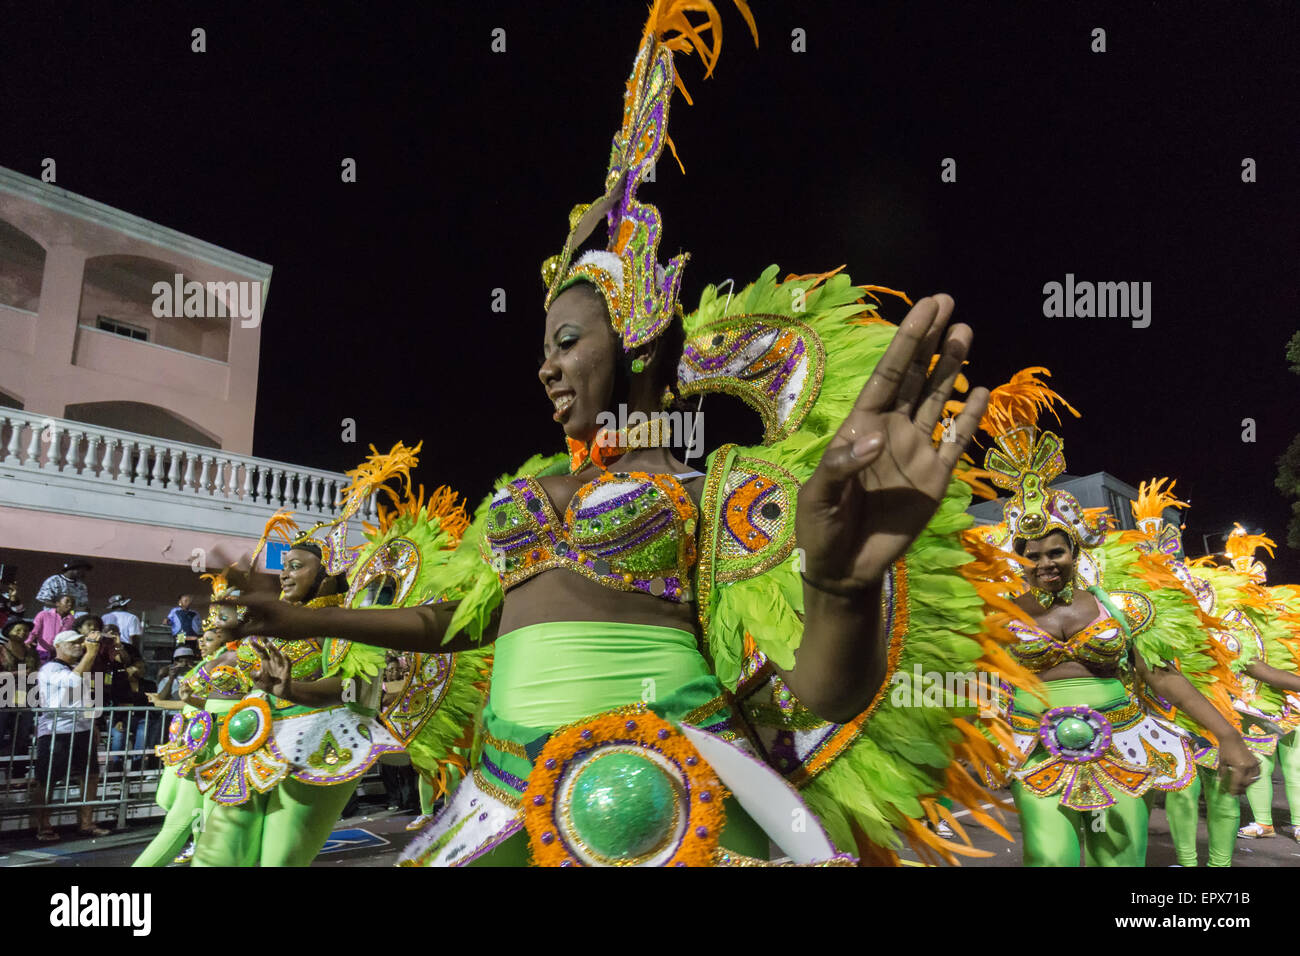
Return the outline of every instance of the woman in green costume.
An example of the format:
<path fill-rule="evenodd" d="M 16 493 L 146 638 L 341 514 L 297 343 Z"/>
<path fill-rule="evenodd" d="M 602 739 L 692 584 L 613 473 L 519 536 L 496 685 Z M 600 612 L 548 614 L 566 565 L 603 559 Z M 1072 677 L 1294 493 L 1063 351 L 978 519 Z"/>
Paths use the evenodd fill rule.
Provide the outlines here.
<path fill-rule="evenodd" d="M 317 855 L 363 775 L 381 754 L 401 751 L 401 746 L 375 719 L 383 652 L 345 641 L 250 638 L 241 642 L 236 657 L 252 676 L 255 689 L 231 707 L 217 732 L 219 744 L 212 758 L 195 766 L 197 786 L 215 805 L 206 813 L 193 858 L 194 866 L 306 866 Z M 295 540 L 284 556 L 280 600 L 287 607 L 328 607 L 342 604 L 346 582 L 343 574 L 351 554 L 337 542 L 312 540 L 310 533 Z M 277 515 L 267 529 L 282 525 L 282 516 Z"/>
<path fill-rule="evenodd" d="M 1178 866 L 1197 866 L 1197 835 L 1201 794 L 1205 797 L 1208 838 L 1208 866 L 1231 867 L 1240 815 L 1240 799 L 1229 791 L 1218 744 L 1211 732 L 1147 687 L 1143 700 L 1153 711 L 1193 734 L 1196 774 L 1189 787 L 1165 794 L 1165 809 Z M 1139 530 L 1132 532 L 1139 550 L 1164 556 L 1168 569 L 1195 600 L 1205 619 L 1212 619 L 1246 596 L 1238 592 L 1226 591 L 1221 602 L 1217 589 L 1185 563 L 1178 523 L 1165 520 L 1165 511 L 1188 507 L 1172 493 L 1175 482 L 1159 478 L 1140 484 L 1138 499 L 1131 506 Z M 1276 743 L 1276 736 L 1243 725 L 1242 716 L 1233 707 L 1242 694 L 1241 675 L 1248 670 L 1261 670 L 1238 628 L 1225 621 L 1226 629 L 1206 627 L 1207 640 L 1203 647 L 1173 663 L 1181 670 L 1204 671 L 1207 655 L 1225 663 L 1231 677 L 1206 688 L 1206 695 L 1226 721 L 1240 731 L 1245 746 L 1262 758 Z"/>
<path fill-rule="evenodd" d="M 983 427 L 996 440 L 984 462 L 994 484 L 1013 493 L 1004 505 L 1005 527 L 984 539 L 1010 547 L 1023 561 L 1023 586 L 1013 599 L 1021 614 L 1006 624 L 1019 640 L 1010 653 L 1038 674 L 1047 695 L 1018 691 L 1008 701 L 1015 743 L 1013 796 L 1022 821 L 1025 866 L 1078 866 L 1081 856 L 1089 866 L 1145 866 L 1149 792 L 1185 790 L 1197 776 L 1192 736 L 1144 707 L 1142 686 L 1216 736 L 1230 793 L 1241 793 L 1258 772 L 1258 765 L 1237 731 L 1204 695 L 1216 679 L 1231 679 L 1219 662 L 1204 653 L 1210 637 L 1200 626 L 1195 603 L 1161 559 L 1122 535 L 1110 535 L 1090 523 L 1075 497 L 1049 485 L 1065 468 L 1061 438 L 1036 426 L 1037 412 L 1061 399 L 1027 371 L 994 393 Z"/>
<path fill-rule="evenodd" d="M 988 793 L 962 769 L 984 747 L 973 700 L 911 705 L 886 692 L 899 674 L 996 666 L 979 595 L 960 573 L 969 488 L 953 475 L 988 394 L 976 388 L 942 443 L 935 430 L 971 344 L 970 328 L 947 325 L 954 305 L 947 296 L 922 299 L 897 328 L 879 318 L 867 288 L 834 273 L 777 280 L 775 265 L 734 295 L 707 288 L 696 311 L 681 318 L 677 301 L 685 255 L 658 264 L 659 213 L 635 197 L 665 143 L 668 102 L 676 83 L 672 52 L 697 49 L 711 70 L 721 25 L 711 4 L 655 2 L 631 76 L 601 198 L 574 210 L 564 250 L 543 267 L 547 309 L 540 376 L 569 453 L 530 459 L 479 506 L 460 546 L 435 554 L 396 526 L 353 577 L 348 608 L 307 609 L 250 596 L 244 631 L 297 639 L 324 633 L 434 657 L 494 649 L 495 659 L 469 775 L 406 855 L 406 862 L 431 865 L 751 865 L 767 860 L 772 841 L 795 863 L 895 862 L 902 836 L 922 851 L 953 852 L 923 822 L 953 816 L 937 798 L 950 793 L 984 822 Z M 663 411 L 676 395 L 737 394 L 761 413 L 766 432 L 761 447 L 723 446 L 696 472 L 676 457 L 682 413 Z M 578 253 L 602 218 L 609 229 L 606 249 Z M 707 25 L 686 23 L 686 8 L 707 13 Z"/>
<path fill-rule="evenodd" d="M 207 621 L 201 649 L 205 657 L 182 678 L 178 695 L 183 710 L 173 718 L 168 742 L 155 748 L 165 767 L 160 779 L 157 802 L 168 811 L 159 832 L 132 865 L 138 867 L 166 866 L 169 862 L 188 863 L 193 854 L 193 843 L 202 827 L 202 819 L 213 804 L 205 800 L 194 780 L 194 767 L 213 758 L 220 727 L 226 713 L 253 688 L 249 669 L 240 663 L 223 625 L 235 622 L 233 608 L 214 608 Z M 213 596 L 222 597 L 230 594 L 221 575 L 213 583 Z"/>
<path fill-rule="evenodd" d="M 1263 535 L 1250 534 L 1238 523 L 1224 545 L 1229 566 L 1215 566 L 1207 561 L 1198 561 L 1191 573 L 1212 590 L 1215 611 L 1226 623 L 1225 641 L 1231 642 L 1243 662 L 1240 693 L 1235 702 L 1243 723 L 1254 732 L 1255 747 L 1263 767 L 1260 776 L 1245 793 L 1254 819 L 1237 831 L 1240 838 L 1255 839 L 1273 837 L 1273 770 L 1280 763 L 1283 774 L 1284 792 L 1294 820 L 1288 835 L 1300 841 L 1300 829 L 1294 825 L 1295 808 L 1300 808 L 1300 742 L 1296 741 L 1300 719 L 1300 678 L 1297 674 L 1297 643 L 1295 611 L 1300 605 L 1293 588 L 1265 586 L 1267 572 L 1264 564 L 1254 556 L 1261 547 L 1271 556 L 1275 542 Z"/>

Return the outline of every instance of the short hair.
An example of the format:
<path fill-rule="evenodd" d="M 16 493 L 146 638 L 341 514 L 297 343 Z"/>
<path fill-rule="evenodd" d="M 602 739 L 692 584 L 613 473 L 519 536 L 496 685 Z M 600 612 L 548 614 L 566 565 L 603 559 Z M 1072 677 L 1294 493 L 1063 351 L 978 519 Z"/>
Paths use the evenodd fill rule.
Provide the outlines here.
<path fill-rule="evenodd" d="M 33 626 L 33 622 L 25 619 L 16 619 L 6 623 L 0 633 L 6 639 L 12 638 L 13 629 L 20 625 L 26 625 L 30 631 Z"/>
<path fill-rule="evenodd" d="M 104 624 L 103 619 L 96 615 L 87 614 L 79 618 L 75 622 L 75 627 L 79 630 L 87 623 L 91 623 L 96 630 L 103 630 Z"/>

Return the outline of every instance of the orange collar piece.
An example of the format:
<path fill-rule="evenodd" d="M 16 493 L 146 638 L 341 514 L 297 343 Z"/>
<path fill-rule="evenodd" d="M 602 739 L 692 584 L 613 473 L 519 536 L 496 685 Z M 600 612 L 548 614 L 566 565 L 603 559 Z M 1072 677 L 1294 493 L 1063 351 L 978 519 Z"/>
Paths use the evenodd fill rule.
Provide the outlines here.
<path fill-rule="evenodd" d="M 620 433 L 602 428 L 597 434 L 590 447 L 586 443 L 566 436 L 566 441 L 570 456 L 570 474 L 577 474 L 589 461 L 603 471 L 607 469 L 609 464 L 627 452 L 626 441 L 620 439 Z"/>

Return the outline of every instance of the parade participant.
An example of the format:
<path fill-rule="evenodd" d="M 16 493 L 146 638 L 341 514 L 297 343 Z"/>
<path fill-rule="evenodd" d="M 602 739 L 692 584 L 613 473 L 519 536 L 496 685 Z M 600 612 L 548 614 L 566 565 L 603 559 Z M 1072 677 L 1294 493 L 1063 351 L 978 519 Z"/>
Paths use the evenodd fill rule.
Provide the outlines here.
<path fill-rule="evenodd" d="M 167 812 L 159 832 L 131 865 L 138 867 L 166 866 L 169 862 L 188 863 L 193 856 L 195 839 L 213 802 L 205 800 L 194 779 L 195 766 L 211 761 L 216 752 L 220 728 L 228 711 L 252 689 L 251 666 L 238 660 L 237 641 L 228 629 L 239 620 L 237 608 L 213 607 L 203 622 L 202 659 L 180 679 L 177 693 L 182 711 L 171 718 L 168 741 L 155 749 L 164 766 L 156 799 Z M 239 592 L 231 588 L 224 574 L 202 575 L 210 584 L 213 597 L 237 597 Z"/>
<path fill-rule="evenodd" d="M 1221 659 L 1235 679 L 1208 687 L 1207 697 L 1224 719 L 1241 732 L 1244 744 L 1257 755 L 1276 744 L 1276 739 L 1241 727 L 1241 716 L 1233 707 L 1241 692 L 1240 674 L 1250 661 L 1245 642 L 1233 634 L 1231 625 L 1216 617 L 1220 604 L 1211 585 L 1195 575 L 1185 562 L 1179 524 L 1165 518 L 1166 511 L 1185 509 L 1189 505 L 1172 494 L 1175 483 L 1164 477 L 1141 483 L 1137 500 L 1130 505 L 1139 530 L 1130 533 L 1138 549 L 1165 556 L 1169 569 L 1197 602 L 1211 640 L 1199 652 Z M 1240 816 L 1240 800 L 1226 790 L 1217 743 L 1209 730 L 1146 688 L 1142 703 L 1193 734 L 1196 775 L 1188 788 L 1165 794 L 1165 809 L 1179 866 L 1197 866 L 1197 836 L 1200 796 L 1204 792 L 1209 839 L 1208 866 L 1231 867 Z M 1204 663 L 1192 662 L 1193 669 L 1205 670 Z M 1181 669 L 1182 659 L 1172 663 Z"/>
<path fill-rule="evenodd" d="M 1274 542 L 1264 535 L 1246 533 L 1238 523 L 1224 545 L 1229 567 L 1215 566 L 1210 559 L 1193 562 L 1192 573 L 1211 587 L 1215 611 L 1225 622 L 1227 639 L 1235 642 L 1245 663 L 1242 673 L 1240 697 L 1235 702 L 1244 726 L 1253 734 L 1261 763 L 1261 775 L 1246 792 L 1253 819 L 1237 832 L 1245 840 L 1272 837 L 1273 769 L 1280 762 L 1288 806 L 1300 807 L 1300 747 L 1296 742 L 1296 730 L 1300 723 L 1300 669 L 1297 665 L 1298 639 L 1287 620 L 1285 596 L 1265 587 L 1267 567 L 1253 555 L 1262 548 L 1272 557 Z"/>
<path fill-rule="evenodd" d="M 219 746 L 211 758 L 194 766 L 198 789 L 216 805 L 208 812 L 194 851 L 193 866 L 306 866 L 317 855 L 360 779 L 381 755 L 403 749 L 376 717 L 383 653 L 375 648 L 338 640 L 287 640 L 259 638 L 242 641 L 236 655 L 252 678 L 254 689 L 231 707 L 218 729 Z M 277 533 L 289 543 L 280 577 L 280 599 L 286 606 L 335 607 L 342 603 L 348 586 L 344 574 L 356 556 L 341 540 L 315 540 L 308 534 L 290 537 L 297 529 L 287 514 L 276 514 L 262 539 Z"/>
<path fill-rule="evenodd" d="M 995 439 L 983 463 L 993 485 L 1013 493 L 1004 506 L 1005 528 L 980 537 L 1012 548 L 1023 564 L 1023 585 L 1008 593 L 1021 613 L 1006 623 L 1019 640 L 1010 653 L 1037 673 L 1046 690 L 1046 701 L 1020 690 L 1009 698 L 1009 718 L 1015 733 L 1013 797 L 1022 818 L 1025 866 L 1077 866 L 1082 852 L 1087 865 L 1145 865 L 1149 792 L 1188 788 L 1196 773 L 1191 735 L 1145 710 L 1138 692 L 1143 684 L 1213 734 L 1229 774 L 1228 791 L 1239 794 L 1259 771 L 1240 735 L 1188 677 L 1204 688 L 1230 676 L 1223 664 L 1203 653 L 1210 639 L 1200 626 L 1195 603 L 1162 559 L 1090 522 L 1075 497 L 1049 484 L 1065 470 L 1062 440 L 1037 426 L 1038 413 L 1056 402 L 1079 414 L 1035 377 L 1033 368 L 994 392 L 981 426 Z M 1168 664 L 1181 659 L 1183 672 Z"/>
<path fill-rule="evenodd" d="M 305 610 L 250 595 L 243 632 L 298 637 L 329 633 L 401 650 L 458 652 L 494 643 L 495 658 L 475 769 L 405 856 L 411 864 L 751 865 L 766 860 L 772 839 L 797 863 L 844 863 L 849 850 L 869 862 L 894 862 L 901 843 L 953 853 L 923 820 L 951 813 L 936 800 L 947 792 L 983 822 L 988 794 L 962 767 L 987 749 L 967 700 L 911 705 L 888 694 L 900 672 L 987 668 L 1026 678 L 981 631 L 983 612 L 974 588 L 961 577 L 956 532 L 965 527 L 969 487 L 951 477 L 987 394 L 976 389 L 955 421 L 951 443 L 930 439 L 971 343 L 967 326 L 946 327 L 954 304 L 945 296 L 921 300 L 898 328 L 880 319 L 864 288 L 835 273 L 778 280 L 775 266 L 733 297 L 708 287 L 697 310 L 679 321 L 676 302 L 685 255 L 658 265 L 659 213 L 635 197 L 664 144 L 676 53 L 697 49 L 711 71 L 716 61 L 720 18 L 709 3 L 657 2 L 634 65 L 601 199 L 574 211 L 563 252 L 543 266 L 547 308 L 541 378 L 570 454 L 529 460 L 477 509 L 463 544 L 441 563 L 415 547 L 396 550 L 429 574 L 424 591 L 438 603 Z M 723 447 L 696 473 L 675 457 L 661 401 L 674 380 L 680 396 L 730 391 L 757 408 L 767 429 L 761 448 Z M 608 249 L 577 255 L 602 218 L 608 226 Z M 609 410 L 622 405 L 628 428 L 608 427 Z M 706 11 L 707 24 L 688 24 L 686 9 Z M 613 806 L 599 797 L 614 790 L 624 794 Z M 808 825 L 791 834 L 792 813 Z"/>

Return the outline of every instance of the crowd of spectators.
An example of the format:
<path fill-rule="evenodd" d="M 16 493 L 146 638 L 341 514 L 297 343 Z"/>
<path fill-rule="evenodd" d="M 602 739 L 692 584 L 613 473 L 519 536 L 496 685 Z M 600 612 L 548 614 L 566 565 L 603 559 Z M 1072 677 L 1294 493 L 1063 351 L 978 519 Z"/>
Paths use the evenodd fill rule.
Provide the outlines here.
<path fill-rule="evenodd" d="M 176 645 L 172 661 L 156 683 L 143 653 L 144 625 L 129 608 L 131 597 L 117 593 L 108 598 L 103 615 L 93 613 L 86 577 L 92 565 L 72 558 L 39 586 L 32 608 L 25 605 L 12 567 L 0 567 L 0 617 L 0 677 L 8 689 L 0 705 L 0 772 L 11 781 L 28 778 L 34 802 L 49 805 L 52 789 L 65 784 L 81 789 L 89 800 L 96 793 L 103 761 L 103 738 L 107 736 L 107 772 L 134 771 L 159 766 L 152 749 L 162 740 L 168 699 L 174 699 L 179 678 L 194 665 L 201 621 L 185 594 L 166 618 Z M 40 840 L 58 839 L 46 811 L 37 811 L 37 835 Z M 90 836 L 103 832 L 93 824 L 91 806 L 81 808 L 79 832 Z"/>
<path fill-rule="evenodd" d="M 152 749 L 161 741 L 169 710 L 179 707 L 179 681 L 198 661 L 202 622 L 188 595 L 180 595 L 166 619 L 174 643 L 171 661 L 153 676 L 142 652 L 144 624 L 129 608 L 131 597 L 116 593 L 109 598 L 103 614 L 93 614 L 85 577 L 92 565 L 71 559 L 40 585 L 35 601 L 37 608 L 29 618 L 16 581 L 0 581 L 0 676 L 14 691 L 0 707 L 0 774 L 12 781 L 26 778 L 36 809 L 37 838 L 43 841 L 60 839 L 50 824 L 49 807 L 55 789 L 62 785 L 80 789 L 84 800 L 95 799 L 103 765 L 107 773 L 130 772 L 159 766 Z M 380 769 L 391 810 L 419 812 L 417 776 L 405 760 L 385 761 Z M 384 675 L 385 704 L 393 703 L 409 672 L 413 656 L 390 651 Z M 78 833 L 89 836 L 107 833 L 94 824 L 92 805 L 80 805 Z M 107 737 L 107 763 L 103 759 L 103 737 Z"/>

